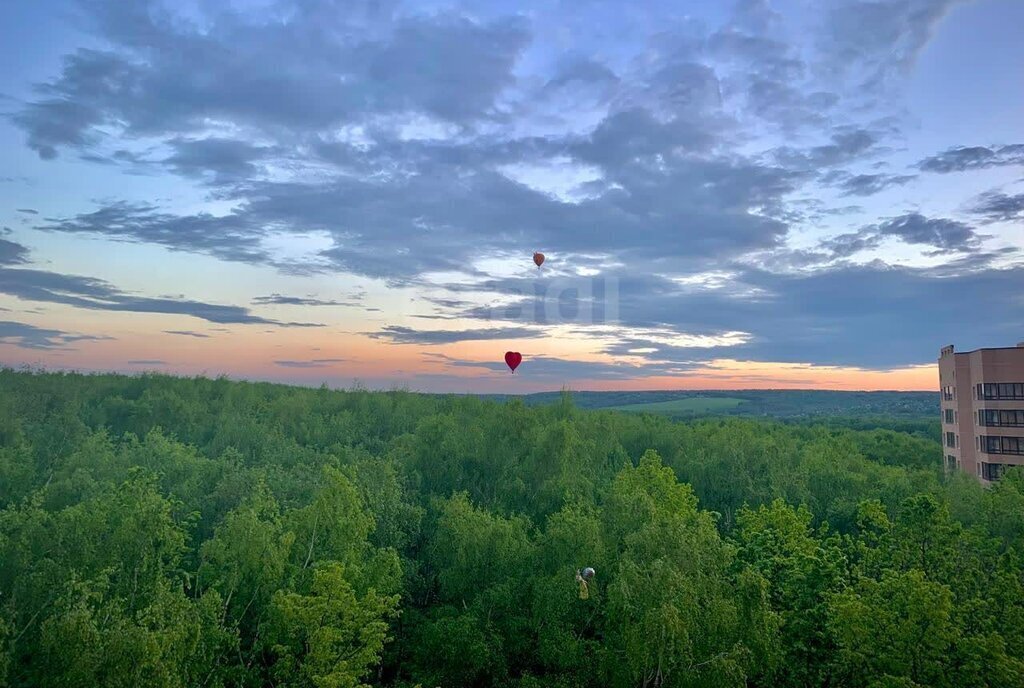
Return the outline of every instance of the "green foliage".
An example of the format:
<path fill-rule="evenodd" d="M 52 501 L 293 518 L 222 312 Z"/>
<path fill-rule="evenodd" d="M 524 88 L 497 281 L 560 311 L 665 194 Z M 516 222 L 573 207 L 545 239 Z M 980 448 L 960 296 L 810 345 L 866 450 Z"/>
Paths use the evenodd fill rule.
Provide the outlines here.
<path fill-rule="evenodd" d="M 833 640 L 827 630 L 829 616 L 828 599 L 839 591 L 847 578 L 846 561 L 835 538 L 826 537 L 825 530 L 817 532 L 812 528 L 812 515 L 806 507 L 795 509 L 779 499 L 768 506 L 762 506 L 755 510 L 745 509 L 739 513 L 736 533 L 741 560 L 766 581 L 771 606 L 779 615 L 781 645 L 786 655 L 778 668 L 777 680 L 784 685 L 828 685 L 831 681 L 830 659 L 835 651 Z"/>
<path fill-rule="evenodd" d="M 720 537 L 710 514 L 697 510 L 697 501 L 688 485 L 680 484 L 654 451 L 643 455 L 638 468 L 625 468 L 615 480 L 605 506 L 606 530 L 617 550 L 612 581 L 607 588 L 606 635 L 609 652 L 607 670 L 611 685 L 722 686 L 744 686 L 749 672 L 750 647 L 745 642 L 734 581 L 727 575 L 732 553 Z"/>
<path fill-rule="evenodd" d="M 390 392 L 316 390 L 204 379 L 0 373 L 0 686 L 306 687 L 647 688 L 722 686 L 882 688 L 1023 686 L 1024 677 L 1024 471 L 1013 471 L 988 491 L 968 476 L 944 477 L 937 429 L 913 417 L 932 397 L 743 392 L 743 413 L 782 407 L 795 418 L 862 405 L 876 416 L 785 423 L 727 418 L 681 423 L 653 415 L 579 410 L 565 393 L 548 405 Z M 588 565 L 597 572 L 581 600 L 575 574 Z M 638 401 L 624 392 L 609 398 L 622 404 Z"/>
<path fill-rule="evenodd" d="M 262 629 L 262 645 L 270 659 L 269 673 L 274 685 L 291 688 L 357 688 L 364 685 L 361 680 L 378 661 L 387 637 L 388 620 L 396 611 L 398 596 L 381 596 L 372 588 L 364 595 L 358 597 L 341 564 L 331 561 L 315 571 L 309 594 L 280 590 L 276 591 L 271 601 L 269 616 Z"/>
<path fill-rule="evenodd" d="M 831 604 L 831 627 L 839 649 L 837 663 L 851 685 L 867 685 L 881 678 L 890 681 L 894 678 L 910 681 L 909 685 L 948 685 L 945 675 L 946 659 L 950 648 L 958 635 L 953 619 L 953 600 L 949 589 L 939 583 L 929 582 L 921 571 L 912 570 L 905 572 L 886 571 L 879 581 L 867 578 L 859 581 L 855 588 L 836 595 Z"/>
<path fill-rule="evenodd" d="M 658 413 L 670 416 L 683 416 L 687 414 L 709 414 L 716 411 L 735 408 L 746 401 L 742 399 L 723 397 L 686 397 L 668 401 L 626 404 L 606 407 L 615 410 L 637 412 Z"/>

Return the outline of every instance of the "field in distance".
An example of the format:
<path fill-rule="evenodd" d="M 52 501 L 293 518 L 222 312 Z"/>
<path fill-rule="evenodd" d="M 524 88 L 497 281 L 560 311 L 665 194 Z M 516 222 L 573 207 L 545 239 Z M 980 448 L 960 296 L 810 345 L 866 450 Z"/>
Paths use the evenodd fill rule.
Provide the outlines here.
<path fill-rule="evenodd" d="M 827 417 L 910 419 L 939 419 L 939 396 L 937 392 L 916 392 L 884 391 L 868 392 L 821 390 L 712 390 L 690 391 L 669 391 L 572 391 L 573 401 L 579 408 L 645 412 L 681 419 L 719 415 L 792 419 L 809 419 Z M 557 403 L 561 395 L 557 392 L 541 392 L 521 397 L 528 406 Z M 498 400 L 510 398 L 505 395 L 487 395 Z"/>

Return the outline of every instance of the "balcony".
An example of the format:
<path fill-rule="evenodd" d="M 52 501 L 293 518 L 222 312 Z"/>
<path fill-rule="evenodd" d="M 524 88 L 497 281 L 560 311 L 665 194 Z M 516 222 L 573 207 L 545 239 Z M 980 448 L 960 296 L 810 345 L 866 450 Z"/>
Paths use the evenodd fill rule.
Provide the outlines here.
<path fill-rule="evenodd" d="M 995 455 L 1011 455 L 1024 456 L 1024 437 L 980 436 L 980 447 L 982 452 Z"/>

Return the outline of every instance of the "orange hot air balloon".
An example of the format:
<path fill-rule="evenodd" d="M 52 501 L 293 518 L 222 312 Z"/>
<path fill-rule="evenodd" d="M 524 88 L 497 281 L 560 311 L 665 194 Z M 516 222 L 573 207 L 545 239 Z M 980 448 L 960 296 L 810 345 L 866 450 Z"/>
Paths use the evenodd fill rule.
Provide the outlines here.
<path fill-rule="evenodd" d="M 543 263 L 545 259 L 544 253 L 536 252 L 533 255 L 533 260 L 539 269 Z"/>

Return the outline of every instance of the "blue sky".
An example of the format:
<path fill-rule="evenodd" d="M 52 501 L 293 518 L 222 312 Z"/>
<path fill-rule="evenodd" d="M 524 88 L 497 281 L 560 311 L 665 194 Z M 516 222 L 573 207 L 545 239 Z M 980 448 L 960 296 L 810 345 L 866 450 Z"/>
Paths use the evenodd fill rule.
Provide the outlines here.
<path fill-rule="evenodd" d="M 60 368 L 202 372 L 307 383 L 401 385 L 432 391 L 521 391 L 556 388 L 753 387 L 930 388 L 939 346 L 1001 346 L 1024 339 L 1024 52 L 1016 29 L 1024 24 L 1024 4 L 1014 0 L 866 0 L 697 2 L 298 0 L 221 1 L 55 0 L 14 4 L 0 34 L 0 363 Z M 505 349 L 523 350 L 525 362 L 512 381 L 501 367 Z M 530 261 L 535 249 L 549 257 L 539 272 Z"/>

